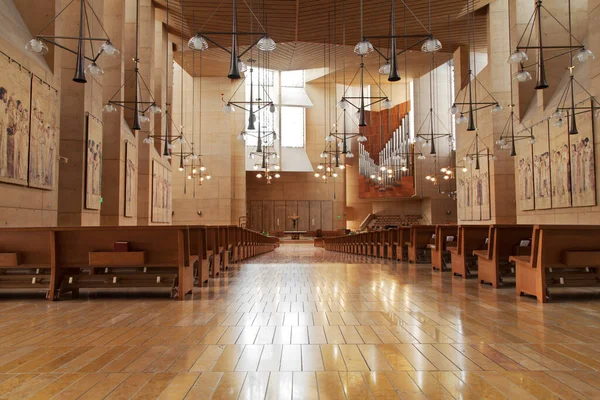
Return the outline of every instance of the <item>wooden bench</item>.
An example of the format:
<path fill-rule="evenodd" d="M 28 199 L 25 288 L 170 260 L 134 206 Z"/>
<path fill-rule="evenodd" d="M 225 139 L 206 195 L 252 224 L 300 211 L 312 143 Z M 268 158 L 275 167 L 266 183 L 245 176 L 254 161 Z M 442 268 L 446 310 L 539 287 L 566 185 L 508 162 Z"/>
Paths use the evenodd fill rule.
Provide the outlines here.
<path fill-rule="evenodd" d="M 431 248 L 431 254 L 432 270 L 436 270 L 443 271 L 447 269 L 446 267 L 450 260 L 449 247 L 456 248 L 458 229 L 457 225 L 437 225 L 435 228 L 435 242 Z"/>
<path fill-rule="evenodd" d="M 533 229 L 533 225 L 490 225 L 488 233 L 488 244 L 487 249 L 481 250 L 474 250 L 473 253 L 477 257 L 478 269 L 478 280 L 482 283 L 486 283 L 490 284 L 495 288 L 502 284 L 504 279 L 514 275 L 514 265 L 509 261 L 509 257 L 519 252 L 524 253 L 530 251 L 530 247 L 519 248 L 521 241 L 530 239 L 532 235 Z"/>
<path fill-rule="evenodd" d="M 410 240 L 408 243 L 408 259 L 409 263 L 429 263 L 431 254 L 430 249 L 428 245 L 433 243 L 433 236 L 435 233 L 435 225 L 414 225 L 410 227 Z"/>
<path fill-rule="evenodd" d="M 45 290 L 48 298 L 53 299 L 51 288 L 56 285 L 56 271 L 55 266 L 54 243 L 55 238 L 54 231 L 42 228 L 9 228 L 0 230 L 0 289 L 22 289 Z"/>
<path fill-rule="evenodd" d="M 400 227 L 395 230 L 393 242 L 394 259 L 400 261 L 408 261 L 408 247 L 406 243 L 410 241 L 410 227 Z"/>
<path fill-rule="evenodd" d="M 489 225 L 461 225 L 458 229 L 457 247 L 448 249 L 451 255 L 451 266 L 453 275 L 465 278 L 471 277 L 474 271 L 477 270 L 477 256 L 473 255 L 473 251 L 487 249 L 487 242 L 489 231 Z"/>
<path fill-rule="evenodd" d="M 189 231 L 180 227 L 155 227 L 93 227 L 56 229 L 55 235 L 56 272 L 60 285 L 55 296 L 70 292 L 75 299 L 78 295 L 80 289 L 127 288 L 165 288 L 170 290 L 172 296 L 182 300 L 192 291 L 194 283 L 193 265 L 196 260 L 190 256 Z M 127 242 L 129 249 L 125 252 L 115 252 L 112 245 L 116 242 Z"/>
<path fill-rule="evenodd" d="M 540 303 L 551 300 L 551 288 L 562 288 L 600 287 L 600 226 L 566 225 L 536 225 L 533 230 L 532 248 L 530 256 L 513 256 L 509 258 L 516 264 L 516 289 L 518 295 L 534 295 Z"/>

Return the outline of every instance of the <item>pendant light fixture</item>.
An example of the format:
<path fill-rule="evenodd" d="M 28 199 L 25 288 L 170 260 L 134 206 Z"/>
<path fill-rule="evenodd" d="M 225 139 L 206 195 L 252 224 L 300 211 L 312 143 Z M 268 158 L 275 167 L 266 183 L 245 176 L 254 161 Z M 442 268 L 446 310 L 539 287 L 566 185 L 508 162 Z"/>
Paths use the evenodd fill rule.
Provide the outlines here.
<path fill-rule="evenodd" d="M 452 135 L 434 110 L 434 81 L 435 59 L 435 53 L 432 53 L 430 61 L 429 84 L 429 90 L 430 110 L 420 127 L 415 136 L 415 140 L 418 142 L 425 142 L 430 148 L 430 155 L 436 155 L 436 140 L 438 139 L 445 138 L 452 139 Z M 436 132 L 435 124 L 436 125 L 444 127 L 442 132 Z M 428 124 L 428 132 L 424 132 L 427 122 Z"/>
<path fill-rule="evenodd" d="M 568 119 L 568 131 L 569 135 L 577 135 L 579 132 L 577 126 L 577 115 L 587 112 L 593 113 L 600 105 L 600 103 L 590 94 L 588 90 L 575 79 L 574 72 L 575 66 L 571 64 L 568 68 L 569 72 L 569 82 L 562 93 L 556 111 L 552 114 L 555 120 L 554 125 L 560 127 L 563 125 L 564 118 Z M 585 48 L 580 48 L 571 61 L 585 62 L 590 58 L 594 58 L 593 53 Z M 589 96 L 583 101 L 576 104 L 575 97 L 575 89 L 576 85 L 581 90 Z M 568 28 L 568 32 L 572 33 L 572 25 L 571 0 L 568 0 L 568 13 L 569 19 Z M 569 48 L 575 48 L 578 46 L 573 46 L 573 37 L 571 33 L 569 36 Z M 584 104 L 589 100 L 589 106 Z"/>
<path fill-rule="evenodd" d="M 596 111 L 600 109 L 600 102 L 582 85 L 574 78 L 574 66 L 569 66 L 569 80 L 559 99 L 558 106 L 552 116 L 554 126 L 559 127 L 565 126 L 565 119 L 568 123 L 568 131 L 569 135 L 577 135 L 579 132 L 577 126 L 577 115 L 589 112 L 595 115 L 596 118 L 600 117 L 600 113 Z M 580 102 L 575 102 L 575 89 L 576 87 L 588 96 Z"/>
<path fill-rule="evenodd" d="M 476 69 L 476 60 L 474 22 L 475 14 L 474 9 L 471 9 L 471 3 L 475 0 L 467 0 L 467 21 L 468 43 L 468 73 L 460 87 L 467 87 L 463 94 L 462 99 L 459 99 L 460 93 L 457 93 L 456 97 L 450 109 L 451 113 L 456 116 L 455 121 L 457 125 L 468 123 L 466 131 L 477 131 L 475 120 L 476 114 L 479 110 L 490 108 L 492 113 L 498 113 L 503 111 L 503 107 L 500 104 L 479 80 L 474 72 L 472 67 Z M 477 96 L 477 90 L 478 86 L 482 88 L 492 101 L 478 101 Z M 473 59 L 473 67 L 472 65 L 471 58 Z M 468 109 L 464 110 L 465 105 Z"/>
<path fill-rule="evenodd" d="M 255 46 L 261 51 L 270 52 L 275 50 L 276 44 L 272 38 L 270 38 L 262 24 L 256 17 L 251 7 L 244 1 L 244 4 L 248 7 L 251 17 L 251 21 L 256 20 L 262 31 L 258 34 L 259 38 L 253 42 L 253 38 L 258 33 L 250 32 L 242 32 L 238 31 L 237 16 L 237 0 L 233 0 L 232 27 L 232 32 L 207 32 L 199 31 L 188 41 L 188 47 L 194 50 L 204 51 L 209 48 L 209 42 L 214 45 L 230 54 L 230 66 L 228 76 L 229 79 L 240 79 L 244 65 L 241 61 L 242 57 Z M 244 50 L 240 52 L 238 41 L 239 36 L 251 36 L 251 45 Z M 213 36 L 228 36 L 231 35 L 231 50 L 218 43 Z M 222 3 L 217 8 L 205 23 L 204 26 L 209 22 Z"/>
<path fill-rule="evenodd" d="M 385 96 L 365 96 L 364 79 L 365 70 L 373 81 L 377 82 L 365 67 L 364 62 L 364 57 L 373 51 L 373 45 L 364 37 L 363 26 L 363 0 L 360 1 L 361 38 L 363 38 L 355 47 L 354 52 L 361 57 L 359 69 L 355 74 L 338 104 L 341 109 L 345 110 L 353 106 L 358 112 L 359 127 L 363 127 L 367 126 L 365 108 L 380 103 L 382 109 L 390 109 L 393 105 L 385 94 L 382 88 L 378 85 L 380 92 Z M 358 74 L 360 77 L 360 96 L 347 96 L 346 94 Z M 357 101 L 358 105 L 354 104 L 353 101 Z"/>
<path fill-rule="evenodd" d="M 541 90 L 548 87 L 548 82 L 546 78 L 546 68 L 545 63 L 550 60 L 568 54 L 572 56 L 574 55 L 573 60 L 582 63 L 595 59 L 594 54 L 581 42 L 576 39 L 572 33 L 571 18 L 572 14 L 571 9 L 571 0 L 568 0 L 568 14 L 569 24 L 568 28 L 563 25 L 543 4 L 542 0 L 536 0 L 534 12 L 526 25 L 514 51 L 508 58 L 508 63 L 515 64 L 520 66 L 519 71 L 515 74 L 514 79 L 521 83 L 531 80 L 531 74 L 526 70 L 531 67 L 536 67 L 536 84 L 535 89 Z M 543 22 L 554 20 L 569 37 L 569 45 L 562 45 L 558 44 L 546 45 L 543 40 L 545 35 Z M 529 65 L 525 65 L 529 59 L 528 50 L 537 50 L 537 61 Z M 537 38 L 537 43 L 532 43 L 533 38 Z M 546 56 L 547 52 L 551 54 L 549 57 Z M 557 36 L 554 32 L 552 36 Z"/>
<path fill-rule="evenodd" d="M 262 86 L 260 82 L 260 65 L 261 56 L 266 61 L 270 51 L 265 51 L 259 52 L 257 69 L 255 75 L 254 63 L 257 62 L 253 57 L 253 45 L 244 52 L 250 51 L 249 68 L 249 73 L 245 76 L 227 102 L 224 101 L 223 112 L 228 113 L 234 113 L 238 108 L 248 113 L 248 119 L 247 130 L 251 131 L 255 131 L 256 127 L 255 123 L 257 119 L 257 115 L 263 110 L 267 108 L 271 114 L 275 113 L 276 109 L 275 105 L 270 96 L 266 87 Z M 236 101 L 234 99 L 238 91 L 245 85 L 248 74 L 250 79 L 249 101 Z M 251 31 L 255 20 L 260 24 L 251 9 L 252 17 L 250 21 Z M 254 82 L 255 77 L 258 82 L 258 93 L 255 93 Z M 245 133 L 243 132 L 238 136 L 238 140 L 243 140 Z M 263 69 L 268 68 L 268 62 L 263 62 Z M 258 12 L 260 16 L 260 1 Z M 262 43 L 266 45 L 269 43 Z"/>
<path fill-rule="evenodd" d="M 183 131 L 183 126 L 175 124 L 170 113 L 170 107 L 168 91 L 168 84 L 166 87 L 166 94 L 165 109 L 163 118 L 165 122 L 164 129 L 164 134 L 160 134 L 160 126 L 157 134 L 154 129 L 149 133 L 143 141 L 146 144 L 152 144 L 156 141 L 162 142 L 162 157 L 170 158 L 175 143 L 182 144 L 185 142 Z M 169 59 L 169 50 L 170 44 L 169 40 L 166 40 L 165 45 L 165 73 L 164 82 L 169 82 L 169 72 L 172 67 L 172 64 Z M 169 19 L 169 0 L 166 0 L 166 27 L 168 27 Z M 182 54 L 181 63 L 183 72 L 183 52 Z M 183 33 L 183 21 L 182 19 L 181 30 Z M 183 16 L 183 2 L 181 12 Z M 182 36 L 182 49 L 183 47 L 183 34 Z"/>
<path fill-rule="evenodd" d="M 117 111 L 116 106 L 131 110 L 133 111 L 133 117 L 132 130 L 135 131 L 141 130 L 141 123 L 151 121 L 146 113 L 157 114 L 161 113 L 161 109 L 156 103 L 151 91 L 142 76 L 139 70 L 139 0 L 136 0 L 136 16 L 135 51 L 135 59 L 134 57 L 135 66 L 134 70 L 125 81 L 123 85 L 117 90 L 104 107 L 103 111 L 111 113 Z M 115 98 L 128 83 L 132 78 L 134 82 L 134 101 L 115 100 Z M 142 89 L 149 94 L 150 99 L 145 101 L 142 95 Z M 167 2 L 167 11 L 168 9 L 168 0 Z"/>
<path fill-rule="evenodd" d="M 339 141 L 338 146 L 341 147 L 341 152 L 347 160 L 355 156 L 348 146 L 350 140 L 356 137 L 358 143 L 367 141 L 367 138 L 363 134 L 358 127 L 355 132 L 349 132 L 347 121 L 355 122 L 351 118 L 347 119 L 348 110 L 350 104 L 343 99 L 335 104 L 343 111 L 338 116 L 335 105 L 334 103 L 334 113 L 337 115 L 335 125 L 326 140 L 333 141 L 336 137 Z M 346 48 L 345 13 L 345 8 L 343 0 L 342 2 L 342 48 Z M 346 81 L 346 58 L 344 50 L 343 55 L 343 64 L 342 69 L 344 90 L 347 90 Z M 334 0 L 334 37 L 337 37 L 337 0 Z M 334 82 L 337 82 L 337 47 L 334 51 Z M 338 91 L 334 88 L 334 102 L 335 102 Z M 342 126 L 342 132 L 338 129 L 341 122 Z M 343 163 L 341 165 L 345 167 Z"/>
<path fill-rule="evenodd" d="M 480 141 L 479 134 L 476 132 L 475 137 L 470 145 L 467 150 L 466 154 L 463 158 L 463 161 L 467 164 L 474 164 L 474 169 L 479 171 L 480 167 L 480 159 L 485 157 L 486 161 L 491 160 L 496 160 L 496 157 L 493 153 L 484 143 Z M 466 172 L 464 168 L 462 172 Z"/>
<path fill-rule="evenodd" d="M 195 153 L 194 142 L 191 143 L 191 152 L 185 159 L 185 168 L 187 175 L 187 179 L 192 181 L 194 190 L 193 192 L 195 197 L 195 185 L 196 181 L 200 187 L 206 181 L 210 180 L 211 176 L 203 162 L 202 149 L 202 79 L 203 57 L 200 53 L 199 77 L 193 77 L 192 90 L 192 126 L 191 130 L 192 138 L 195 138 L 195 114 L 196 116 L 195 105 L 196 91 L 195 87 L 196 79 L 199 79 L 200 83 L 199 88 L 199 109 L 198 114 L 200 122 L 199 126 L 198 145 L 198 154 Z M 196 51 L 192 51 L 192 71 L 195 71 L 195 65 Z"/>
<path fill-rule="evenodd" d="M 364 42 L 369 43 L 373 49 L 383 57 L 385 61 L 379 69 L 379 74 L 388 75 L 388 81 L 395 82 L 401 79 L 398 68 L 398 56 L 420 46 L 420 50 L 424 53 L 433 53 L 442 49 L 442 45 L 440 41 L 433 36 L 431 26 L 431 0 L 428 0 L 428 28 L 417 18 L 415 13 L 401 0 L 404 6 L 404 21 L 405 31 L 404 35 L 396 35 L 395 0 L 391 0 L 390 27 L 390 34 L 387 36 L 366 36 L 357 47 Z M 416 25 L 420 25 L 426 33 L 422 34 L 406 35 L 406 29 L 407 25 L 406 16 L 407 9 L 415 19 Z M 374 45 L 368 40 L 375 40 L 387 39 L 390 44 L 389 54 L 386 56 L 379 47 Z M 397 39 L 405 39 L 404 48 L 398 51 L 397 44 Z M 361 36 L 362 34 L 362 16 L 361 18 Z M 409 45 L 406 39 L 410 39 L 411 43 Z"/>
<path fill-rule="evenodd" d="M 345 165 L 341 163 L 340 145 L 338 147 L 337 128 L 337 121 L 332 125 L 331 120 L 332 111 L 335 116 L 337 113 L 335 102 L 336 98 L 335 93 L 335 88 L 337 72 L 334 72 L 333 95 L 331 93 L 332 81 L 331 83 L 329 74 L 324 75 L 323 103 L 325 135 L 325 147 L 320 156 L 321 160 L 317 167 L 317 172 L 314 173 L 315 178 L 321 179 L 324 183 L 328 183 L 330 178 L 336 179 L 341 171 L 345 169 Z M 324 40 L 323 45 L 323 71 L 331 70 L 331 19 L 329 15 L 328 20 L 328 25 L 327 36 Z M 335 33 L 336 17 L 335 17 L 337 1 L 334 1 L 334 31 Z M 337 63 L 336 64 L 333 71 L 337 70 Z M 338 53 L 334 47 L 334 54 Z M 343 144 L 340 140 L 339 144 Z M 337 55 L 334 59 L 337 60 Z"/>
<path fill-rule="evenodd" d="M 102 54 L 110 56 L 118 55 L 119 51 L 112 43 L 98 16 L 88 0 L 79 0 L 79 29 L 78 36 L 54 36 L 42 34 L 53 22 L 71 6 L 78 3 L 72 0 L 42 28 L 38 34 L 26 44 L 25 48 L 29 51 L 43 55 L 48 52 L 47 42 L 57 47 L 76 55 L 75 73 L 73 79 L 74 82 L 81 83 L 87 83 L 86 74 L 93 76 L 103 75 L 105 71 L 96 63 Z M 94 20 L 98 23 L 103 32 L 106 37 L 95 38 L 91 31 L 91 27 Z M 75 50 L 70 48 L 62 41 L 77 41 L 77 49 Z M 89 43 L 91 56 L 85 56 L 85 50 L 86 43 Z M 94 42 L 103 42 L 98 49 L 94 49 Z M 88 60 L 90 63 L 86 68 L 84 60 Z M 90 20 L 92 15 L 94 19 Z"/>
<path fill-rule="evenodd" d="M 499 139 L 496 141 L 496 145 L 502 150 L 506 150 L 510 149 L 510 156 L 513 157 L 517 155 L 516 148 L 516 142 L 522 140 L 528 140 L 532 145 L 535 141 L 532 129 L 525 129 L 519 132 L 515 133 L 515 123 L 521 125 L 521 121 L 516 117 L 514 110 L 515 106 L 513 102 L 514 95 L 513 84 L 511 81 L 510 90 L 510 114 L 508 119 L 505 124 Z M 512 36 L 511 29 L 512 25 L 511 20 L 511 5 L 509 1 L 508 8 L 508 39 L 509 45 L 512 41 Z M 509 69 L 509 75 L 512 76 L 512 63 Z"/>

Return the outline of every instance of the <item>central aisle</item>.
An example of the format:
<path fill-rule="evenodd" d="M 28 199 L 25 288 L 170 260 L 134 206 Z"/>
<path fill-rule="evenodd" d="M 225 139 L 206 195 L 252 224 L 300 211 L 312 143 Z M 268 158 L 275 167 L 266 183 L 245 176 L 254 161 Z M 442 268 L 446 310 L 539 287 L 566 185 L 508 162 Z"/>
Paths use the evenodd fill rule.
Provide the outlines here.
<path fill-rule="evenodd" d="M 452 279 L 449 273 L 431 273 L 430 266 L 402 264 L 324 251 L 308 245 L 285 245 L 240 267 L 233 266 L 227 275 L 196 291 L 193 301 L 177 302 L 165 298 L 115 299 L 100 295 L 92 300 L 49 302 L 42 300 L 14 300 L 0 304 L 0 392 L 19 399 L 35 394 L 37 398 L 153 398 L 244 398 L 248 399 L 415 398 L 583 398 L 600 396 L 600 353 L 597 346 L 600 329 L 599 302 L 570 302 L 542 305 L 530 299 L 517 299 L 512 288 L 496 290 L 479 286 L 476 280 Z M 37 326 L 54 327 L 49 333 L 41 334 Z"/>

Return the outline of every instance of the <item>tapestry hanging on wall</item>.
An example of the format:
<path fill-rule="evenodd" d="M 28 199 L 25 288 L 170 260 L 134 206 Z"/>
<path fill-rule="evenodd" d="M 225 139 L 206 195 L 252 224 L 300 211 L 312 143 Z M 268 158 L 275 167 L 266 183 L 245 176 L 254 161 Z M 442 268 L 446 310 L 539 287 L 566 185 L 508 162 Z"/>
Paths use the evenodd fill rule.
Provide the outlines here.
<path fill-rule="evenodd" d="M 571 184 L 570 161 L 569 140 L 567 127 L 556 127 L 550 123 L 550 153 L 551 185 L 552 208 L 562 208 L 571 207 Z"/>
<path fill-rule="evenodd" d="M 534 197 L 534 170 L 532 152 L 532 145 L 527 141 L 522 140 L 516 143 L 516 150 L 518 155 L 517 162 L 517 196 L 519 208 L 522 211 L 533 210 L 535 206 Z"/>
<path fill-rule="evenodd" d="M 86 112 L 86 123 L 87 127 L 86 132 L 86 161 L 85 208 L 90 209 L 99 210 L 101 206 L 102 161 L 102 139 L 103 131 L 101 121 Z"/>
<path fill-rule="evenodd" d="M 170 223 L 172 220 L 172 188 L 171 171 L 156 160 L 153 160 L 152 191 L 152 222 L 159 223 Z"/>
<path fill-rule="evenodd" d="M 458 219 L 462 221 L 466 221 L 466 191 L 465 189 L 466 173 L 461 170 L 463 169 L 457 169 L 457 175 L 456 179 L 457 185 L 457 205 Z"/>
<path fill-rule="evenodd" d="M 29 110 L 31 103 L 30 99 L 31 93 L 31 74 L 17 64 L 10 61 L 8 57 L 0 55 L 0 103 L 0 181 L 21 185 L 27 185 L 28 175 L 29 135 L 30 114 Z"/>
<path fill-rule="evenodd" d="M 533 156 L 534 175 L 533 176 L 534 198 L 535 209 L 538 210 L 550 209 L 552 206 L 552 190 L 551 167 L 551 162 L 549 134 L 549 122 L 547 121 L 532 127 L 532 133 L 535 138 L 535 142 L 532 146 Z"/>
<path fill-rule="evenodd" d="M 473 221 L 473 208 L 474 202 L 472 186 L 472 172 L 470 168 L 465 172 L 459 169 L 458 175 L 457 186 L 459 214 L 459 218 L 463 221 Z"/>
<path fill-rule="evenodd" d="M 479 169 L 475 169 L 475 163 L 473 162 L 470 169 L 471 171 L 471 186 L 470 190 L 471 196 L 471 213 L 473 221 L 481 221 L 482 188 L 481 183 L 481 170 Z M 480 168 L 483 161 L 484 160 L 480 159 Z"/>
<path fill-rule="evenodd" d="M 56 177 L 56 167 L 58 152 L 59 114 L 58 106 L 59 102 L 59 95 L 57 91 L 34 76 L 32 85 L 30 141 L 29 154 L 29 186 L 41 189 L 51 190 L 55 187 Z"/>
<path fill-rule="evenodd" d="M 596 183 L 595 164 L 594 127 L 594 123 L 591 112 L 587 112 L 580 115 L 577 120 L 579 134 L 575 135 L 569 135 L 570 145 L 570 164 L 572 191 L 572 203 L 573 207 L 591 206 L 596 206 Z"/>
<path fill-rule="evenodd" d="M 131 217 L 135 216 L 135 212 L 137 205 L 137 149 L 133 143 L 126 141 L 125 173 L 125 189 L 124 193 L 125 199 L 125 204 L 124 217 Z"/>

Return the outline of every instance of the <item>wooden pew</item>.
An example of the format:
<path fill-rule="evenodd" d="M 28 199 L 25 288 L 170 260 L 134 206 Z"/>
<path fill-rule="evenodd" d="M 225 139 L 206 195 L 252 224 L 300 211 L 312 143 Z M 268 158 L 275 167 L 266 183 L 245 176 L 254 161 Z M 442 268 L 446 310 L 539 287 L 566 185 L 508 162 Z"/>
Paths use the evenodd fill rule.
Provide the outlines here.
<path fill-rule="evenodd" d="M 232 225 L 228 227 L 229 233 L 229 243 L 231 247 L 231 263 L 239 263 L 239 247 L 241 243 L 240 236 L 239 234 L 240 230 L 237 226 Z"/>
<path fill-rule="evenodd" d="M 209 260 L 207 255 L 206 234 L 206 227 L 202 225 L 196 225 L 194 226 L 185 226 L 184 228 L 188 229 L 190 244 L 190 255 L 196 257 L 195 270 L 194 274 L 196 286 L 200 286 L 204 283 L 208 282 L 209 276 Z"/>
<path fill-rule="evenodd" d="M 0 289 L 27 289 L 46 290 L 46 297 L 52 300 L 54 299 L 54 290 L 56 286 L 56 276 L 54 242 L 55 238 L 54 231 L 46 228 L 9 228 L 0 230 Z"/>
<path fill-rule="evenodd" d="M 387 229 L 382 232 L 382 243 L 380 251 L 381 253 L 381 257 L 386 259 L 393 260 L 393 241 L 394 243 L 393 237 L 396 229 L 391 229 Z"/>
<path fill-rule="evenodd" d="M 534 295 L 540 303 L 551 300 L 551 288 L 600 287 L 600 226 L 568 225 L 536 225 L 533 230 L 532 246 L 530 256 L 511 256 L 510 260 L 516 263 L 516 289 L 518 295 Z"/>
<path fill-rule="evenodd" d="M 465 278 L 472 276 L 472 272 L 477 269 L 477 256 L 473 255 L 473 251 L 487 249 L 487 242 L 489 231 L 489 225 L 461 225 L 458 229 L 458 233 L 457 246 L 453 248 L 448 249 L 451 255 L 451 266 L 453 275 Z"/>
<path fill-rule="evenodd" d="M 221 263 L 222 269 L 226 270 L 229 268 L 230 254 L 229 231 L 229 226 L 225 225 L 225 226 L 218 226 L 219 234 L 219 244 Z"/>
<path fill-rule="evenodd" d="M 81 288 L 169 288 L 173 297 L 181 300 L 192 291 L 194 283 L 193 265 L 196 260 L 190 255 L 189 231 L 180 227 L 155 226 L 151 227 L 92 227 L 55 229 L 56 277 L 61 283 L 56 296 L 69 292 L 76 298 Z M 112 245 L 116 242 L 128 242 L 129 252 L 115 252 Z"/>
<path fill-rule="evenodd" d="M 205 226 L 206 234 L 207 257 L 209 261 L 209 276 L 212 278 L 216 278 L 219 274 L 221 270 L 221 255 L 219 239 L 219 226 Z"/>
<path fill-rule="evenodd" d="M 394 254 L 395 260 L 402 261 L 408 261 L 408 246 L 407 244 L 410 240 L 410 227 L 401 227 L 396 229 L 395 237 L 393 242 L 394 250 Z"/>
<path fill-rule="evenodd" d="M 414 225 L 410 227 L 410 240 L 408 244 L 408 259 L 409 263 L 428 263 L 430 256 L 430 250 L 427 246 L 433 242 L 432 237 L 435 233 L 435 225 Z"/>
<path fill-rule="evenodd" d="M 488 245 L 486 250 L 474 250 L 473 254 L 477 256 L 478 268 L 478 280 L 482 283 L 490 283 L 495 289 L 502 283 L 504 278 L 514 275 L 514 265 L 509 261 L 509 257 L 519 252 L 529 252 L 531 247 L 520 248 L 519 245 L 522 240 L 528 240 L 532 237 L 533 225 L 490 225 L 488 233 Z"/>
<path fill-rule="evenodd" d="M 437 225 L 435 229 L 435 241 L 431 249 L 432 269 L 442 271 L 446 269 L 447 261 L 450 261 L 450 255 L 448 247 L 456 248 L 456 243 L 458 232 L 458 227 L 455 225 Z"/>

